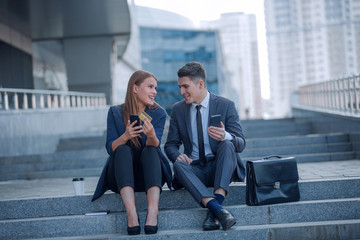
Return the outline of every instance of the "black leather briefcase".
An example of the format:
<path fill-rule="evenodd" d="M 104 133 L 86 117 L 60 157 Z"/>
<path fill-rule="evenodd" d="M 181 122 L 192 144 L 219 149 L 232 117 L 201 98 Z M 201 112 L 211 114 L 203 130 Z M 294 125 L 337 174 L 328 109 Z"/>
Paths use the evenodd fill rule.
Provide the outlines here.
<path fill-rule="evenodd" d="M 300 198 L 298 183 L 299 178 L 298 174 L 297 163 L 294 157 L 282 158 L 278 156 L 271 156 L 260 160 L 252 161 L 248 161 L 246 165 L 246 204 L 250 206 L 262 205 L 298 201 Z"/>

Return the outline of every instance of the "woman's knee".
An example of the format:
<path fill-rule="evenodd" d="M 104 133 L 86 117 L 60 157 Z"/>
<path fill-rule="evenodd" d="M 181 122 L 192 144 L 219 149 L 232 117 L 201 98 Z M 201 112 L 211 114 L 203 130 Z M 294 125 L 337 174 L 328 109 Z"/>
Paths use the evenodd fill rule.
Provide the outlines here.
<path fill-rule="evenodd" d="M 141 158 L 140 156 L 141 162 L 157 161 L 160 161 L 159 155 L 156 148 L 151 146 L 146 146 L 146 147 L 142 149 L 141 154 Z"/>
<path fill-rule="evenodd" d="M 141 154 L 147 156 L 145 155 L 150 155 L 156 153 L 157 153 L 157 149 L 155 147 L 151 146 L 147 146 L 145 147 L 144 147 Z"/>
<path fill-rule="evenodd" d="M 114 152 L 116 154 L 120 154 L 118 153 L 123 154 L 132 153 L 132 151 L 130 147 L 131 146 L 125 145 L 121 145 L 117 147 Z"/>

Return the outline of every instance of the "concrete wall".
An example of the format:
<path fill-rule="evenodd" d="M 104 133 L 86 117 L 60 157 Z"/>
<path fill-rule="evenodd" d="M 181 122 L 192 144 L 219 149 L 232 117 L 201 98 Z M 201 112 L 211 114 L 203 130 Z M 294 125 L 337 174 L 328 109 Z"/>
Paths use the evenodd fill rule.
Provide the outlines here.
<path fill-rule="evenodd" d="M 322 112 L 314 111 L 307 109 L 299 107 L 292 107 L 292 111 L 293 117 L 298 118 L 305 118 L 311 121 L 313 129 L 316 133 L 342 132 L 349 133 L 360 133 L 360 117 L 356 117 L 346 116 Z"/>
<path fill-rule="evenodd" d="M 63 138 L 89 136 L 99 136 L 103 135 L 106 128 L 106 122 L 108 107 L 84 108 L 62 109 L 47 109 L 0 111 L 0 157 L 9 156 L 26 155 L 46 153 L 51 153 L 55 152 L 60 139 Z"/>

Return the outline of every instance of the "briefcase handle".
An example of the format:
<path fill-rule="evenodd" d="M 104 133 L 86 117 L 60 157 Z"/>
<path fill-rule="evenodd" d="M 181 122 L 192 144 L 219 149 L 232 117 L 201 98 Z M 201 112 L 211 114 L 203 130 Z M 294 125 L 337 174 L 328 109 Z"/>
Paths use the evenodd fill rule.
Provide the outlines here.
<path fill-rule="evenodd" d="M 264 160 L 272 158 L 276 158 L 280 159 L 283 157 L 276 155 L 270 155 L 272 156 L 268 156 L 263 158 Z"/>

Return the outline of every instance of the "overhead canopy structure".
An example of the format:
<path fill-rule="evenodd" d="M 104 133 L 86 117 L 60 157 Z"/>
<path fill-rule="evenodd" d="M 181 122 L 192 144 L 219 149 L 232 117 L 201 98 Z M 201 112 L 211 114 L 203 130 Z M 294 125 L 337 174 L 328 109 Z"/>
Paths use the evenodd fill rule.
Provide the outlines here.
<path fill-rule="evenodd" d="M 126 0 L 52 0 L 29 0 L 31 31 L 31 36 L 34 41 L 43 40 L 65 39 L 74 38 L 103 37 L 125 35 L 130 36 L 130 15 L 128 5 Z"/>
<path fill-rule="evenodd" d="M 108 102 L 111 102 L 113 75 L 116 58 L 124 52 L 129 42 L 131 31 L 131 15 L 127 0 L 0 0 L 0 48 L 5 54 L 0 55 L 0 63 L 4 63 L 0 69 L 0 86 L 20 88 L 37 88 L 37 84 L 42 88 L 52 88 L 45 85 L 50 81 L 62 81 L 66 83 L 66 88 L 73 91 L 100 92 L 106 93 Z M 9 63 L 8 59 L 17 59 Z M 44 74 L 40 73 L 44 68 Z M 37 72 L 40 76 L 35 76 Z"/>

